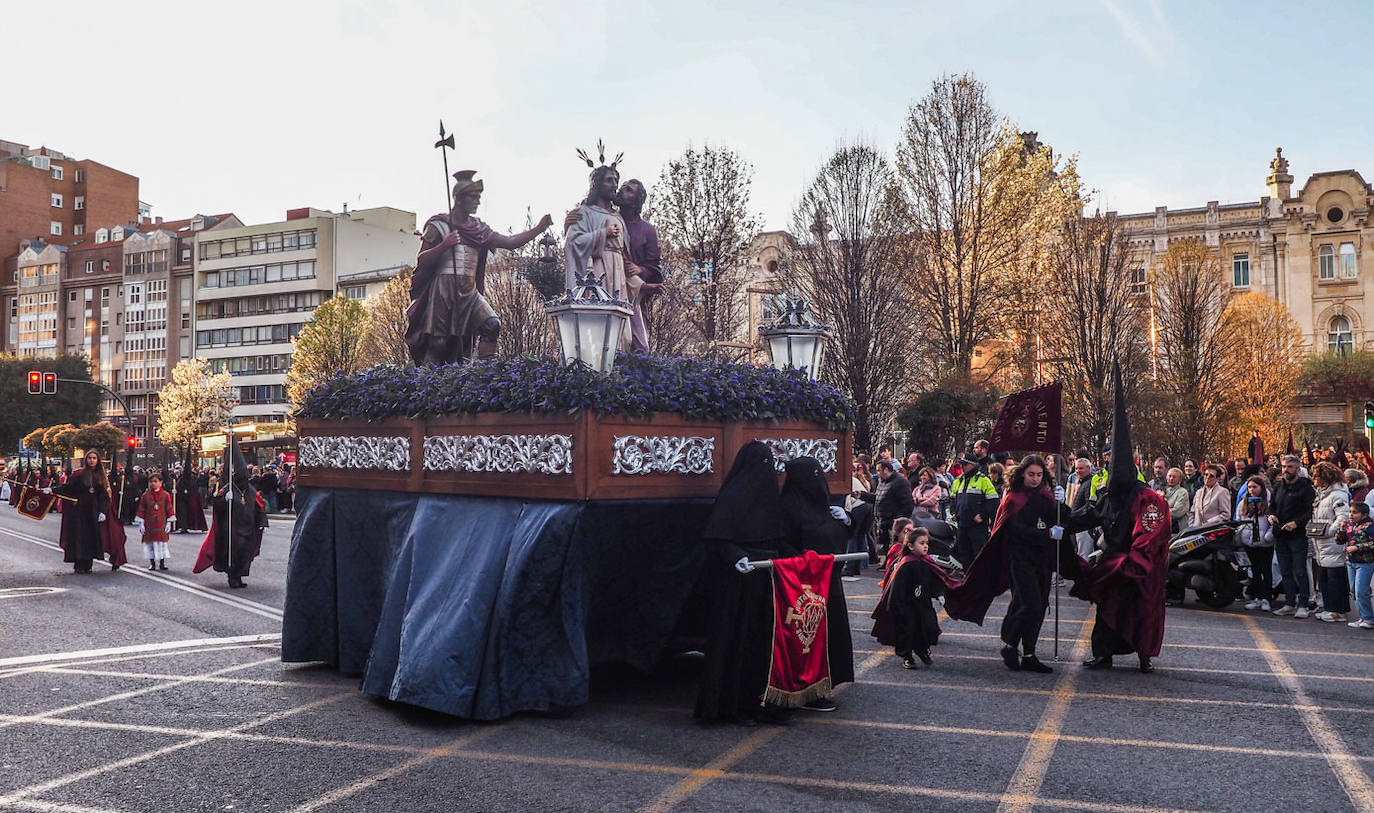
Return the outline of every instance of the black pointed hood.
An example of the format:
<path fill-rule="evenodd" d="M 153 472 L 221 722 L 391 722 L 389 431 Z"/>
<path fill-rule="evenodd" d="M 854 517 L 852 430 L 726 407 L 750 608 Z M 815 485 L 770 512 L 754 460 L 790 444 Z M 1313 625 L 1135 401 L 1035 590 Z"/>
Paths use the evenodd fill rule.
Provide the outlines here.
<path fill-rule="evenodd" d="M 227 483 L 232 481 L 236 490 L 242 492 L 248 487 L 250 472 L 239 445 L 237 434 L 231 432 L 229 441 L 224 450 L 222 460 L 220 476 L 221 483 Z"/>
<path fill-rule="evenodd" d="M 1108 474 L 1108 495 L 1135 493 L 1134 484 L 1138 483 L 1128 416 L 1127 417 L 1123 382 L 1119 363 L 1114 363 L 1113 371 L 1114 387 L 1114 411 L 1111 446 L 1112 453 Z"/>
<path fill-rule="evenodd" d="M 1109 466 L 1106 493 L 1099 503 L 1105 547 L 1109 552 L 1120 553 L 1130 549 L 1133 539 L 1135 520 L 1132 510 L 1139 490 L 1146 486 L 1138 480 L 1126 407 L 1123 383 L 1119 363 L 1115 363 L 1113 371 L 1114 385 L 1114 414 L 1111 446 L 1112 454 Z"/>

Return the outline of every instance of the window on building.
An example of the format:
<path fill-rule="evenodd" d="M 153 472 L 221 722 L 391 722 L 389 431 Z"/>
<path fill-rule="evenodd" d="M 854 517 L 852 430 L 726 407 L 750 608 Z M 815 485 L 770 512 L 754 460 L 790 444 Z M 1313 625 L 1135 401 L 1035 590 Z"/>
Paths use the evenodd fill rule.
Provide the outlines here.
<path fill-rule="evenodd" d="M 85 273 L 93 273 L 95 269 L 95 260 L 86 260 L 84 266 Z"/>
<path fill-rule="evenodd" d="M 60 236 L 63 234 L 62 223 L 53 220 L 50 224 L 50 234 L 53 235 Z"/>
<path fill-rule="evenodd" d="M 59 166 L 53 165 L 51 167 L 51 176 L 53 180 L 63 180 L 64 174 L 63 168 Z"/>
<path fill-rule="evenodd" d="M 352 299 L 359 300 L 364 300 L 366 297 L 366 286 L 350 286 L 345 289 L 345 296 Z"/>
<path fill-rule="evenodd" d="M 1356 279 L 1358 275 L 1355 246 L 1353 242 L 1345 242 L 1340 245 L 1339 255 L 1340 257 L 1341 279 Z"/>
<path fill-rule="evenodd" d="M 85 196 L 75 196 L 73 204 L 74 209 L 79 211 L 85 209 Z"/>
<path fill-rule="evenodd" d="M 73 290 L 69 291 L 69 302 L 74 303 L 77 301 L 77 292 L 74 288 Z"/>
<path fill-rule="evenodd" d="M 1319 247 L 1319 280 L 1331 280 L 1335 278 L 1335 256 L 1333 247 L 1328 244 Z"/>
<path fill-rule="evenodd" d="M 1248 253 L 1242 253 L 1233 255 L 1233 285 L 1236 287 L 1249 287 L 1250 283 L 1250 261 Z"/>
<path fill-rule="evenodd" d="M 1329 324 L 1328 337 L 1328 349 L 1334 351 L 1340 349 L 1351 349 L 1353 337 L 1350 320 L 1341 314 L 1332 318 Z"/>
<path fill-rule="evenodd" d="M 63 208 L 63 195 L 54 193 L 50 197 L 50 203 L 53 208 Z"/>
<path fill-rule="evenodd" d="M 1147 291 L 1147 277 L 1145 267 L 1136 267 L 1131 270 L 1130 283 L 1130 293 L 1134 295 L 1144 295 Z"/>
<path fill-rule="evenodd" d="M 85 171 L 82 169 L 77 169 L 75 175 L 75 183 L 85 183 Z"/>
<path fill-rule="evenodd" d="M 85 230 L 84 228 L 84 224 L 75 224 L 73 228 L 73 235 L 83 235 Z"/>

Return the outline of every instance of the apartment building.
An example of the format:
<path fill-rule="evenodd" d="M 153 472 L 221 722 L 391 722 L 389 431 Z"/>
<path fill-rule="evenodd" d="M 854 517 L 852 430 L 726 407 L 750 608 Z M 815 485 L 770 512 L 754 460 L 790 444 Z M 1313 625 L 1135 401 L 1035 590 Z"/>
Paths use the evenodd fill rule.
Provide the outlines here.
<path fill-rule="evenodd" d="M 88 159 L 76 159 L 46 147 L 31 148 L 23 144 L 0 140 L 0 258 L 6 260 L 5 267 L 12 268 L 22 241 L 40 240 L 53 245 L 68 245 L 83 238 L 98 225 L 138 223 L 148 208 L 139 202 L 139 178 Z"/>
<path fill-rule="evenodd" d="M 368 285 L 379 285 L 413 261 L 417 246 L 415 214 L 387 207 L 337 213 L 311 208 L 291 209 L 280 222 L 220 229 L 200 236 L 195 249 L 195 307 L 193 355 L 210 361 L 213 369 L 234 375 L 239 403 L 233 411 L 237 421 L 281 422 L 289 409 L 283 386 L 293 353 L 291 342 L 317 306 L 339 292 L 365 299 Z"/>

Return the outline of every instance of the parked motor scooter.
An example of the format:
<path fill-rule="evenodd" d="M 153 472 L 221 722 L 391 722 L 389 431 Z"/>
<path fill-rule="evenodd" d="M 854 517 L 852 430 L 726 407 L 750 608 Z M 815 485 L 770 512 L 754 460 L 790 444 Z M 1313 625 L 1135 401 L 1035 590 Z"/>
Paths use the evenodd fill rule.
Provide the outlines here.
<path fill-rule="evenodd" d="M 1183 601 L 1187 589 L 1194 590 L 1199 601 L 1214 609 L 1224 608 L 1241 596 L 1248 558 L 1240 548 L 1239 528 L 1252 524 L 1250 520 L 1229 520 L 1196 527 L 1183 529 L 1171 539 L 1167 587 L 1168 595 L 1171 601 Z"/>

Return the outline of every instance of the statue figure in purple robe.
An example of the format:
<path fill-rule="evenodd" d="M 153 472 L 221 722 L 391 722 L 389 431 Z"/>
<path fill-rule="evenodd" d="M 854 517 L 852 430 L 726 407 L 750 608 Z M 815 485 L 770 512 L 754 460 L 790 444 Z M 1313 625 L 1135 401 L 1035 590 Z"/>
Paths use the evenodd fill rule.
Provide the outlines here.
<path fill-rule="evenodd" d="M 534 228 L 515 235 L 500 235 L 474 216 L 480 204 L 483 182 L 474 178 L 476 170 L 454 172 L 453 208 L 449 213 L 435 215 L 425 223 L 410 292 L 411 302 L 407 310 L 406 340 L 412 359 L 418 364 L 448 364 L 473 356 L 494 357 L 501 322 L 483 293 L 487 253 L 494 248 L 512 250 L 520 248 L 552 224 L 552 219 L 547 213 Z"/>
<path fill-rule="evenodd" d="M 631 321 L 632 344 L 635 350 L 648 352 L 648 343 L 644 314 L 649 302 L 660 287 L 663 280 L 661 268 L 661 251 L 655 227 L 640 216 L 647 197 L 647 190 L 638 179 L 629 179 L 618 190 L 615 201 L 626 229 L 627 278 L 633 288 L 638 279 L 638 292 L 633 300 L 634 312 Z"/>
<path fill-rule="evenodd" d="M 565 263 L 568 288 L 575 287 L 577 278 L 589 272 L 604 279 L 603 285 L 608 291 L 630 301 L 634 308 L 630 333 L 623 338 L 625 347 L 644 351 L 648 349 L 642 304 L 661 284 L 661 255 L 655 228 L 639 216 L 648 193 L 642 183 L 634 179 L 619 185 L 619 172 L 613 164 L 593 168 L 588 196 L 578 207 L 569 212 L 565 220 Z"/>

